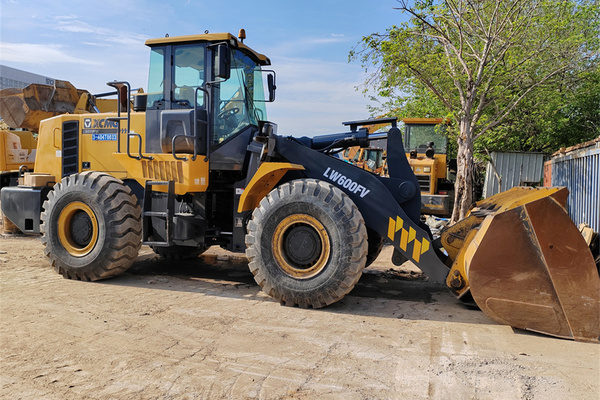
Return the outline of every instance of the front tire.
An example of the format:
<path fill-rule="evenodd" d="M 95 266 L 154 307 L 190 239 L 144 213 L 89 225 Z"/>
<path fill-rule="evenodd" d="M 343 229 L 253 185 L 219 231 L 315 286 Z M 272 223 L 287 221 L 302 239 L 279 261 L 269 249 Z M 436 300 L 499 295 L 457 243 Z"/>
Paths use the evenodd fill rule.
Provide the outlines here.
<path fill-rule="evenodd" d="M 89 281 L 94 281 L 117 276 L 129 268 L 136 258 L 141 245 L 141 209 L 130 189 L 119 180 L 107 174 L 96 172 L 85 172 L 66 177 L 59 183 L 54 186 L 43 206 L 42 221 L 42 242 L 45 246 L 45 252 L 55 270 L 66 278 Z"/>
<path fill-rule="evenodd" d="M 267 294 L 290 306 L 321 308 L 339 300 L 349 293 L 360 278 L 366 262 L 368 249 L 367 232 L 362 216 L 352 200 L 338 188 L 322 181 L 310 179 L 300 179 L 282 185 L 272 191 L 263 199 L 250 220 L 246 237 L 247 254 L 250 269 L 256 281 Z"/>

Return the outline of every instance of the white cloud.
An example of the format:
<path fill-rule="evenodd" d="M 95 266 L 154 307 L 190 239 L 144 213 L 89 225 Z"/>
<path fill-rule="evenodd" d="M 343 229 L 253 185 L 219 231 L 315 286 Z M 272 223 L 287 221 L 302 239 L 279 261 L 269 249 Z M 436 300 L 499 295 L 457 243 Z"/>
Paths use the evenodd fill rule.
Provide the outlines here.
<path fill-rule="evenodd" d="M 65 23 L 59 25 L 56 29 L 62 32 L 77 33 L 97 33 L 97 29 L 92 27 L 85 23 L 79 21 L 75 22 L 70 20 L 69 22 Z"/>
<path fill-rule="evenodd" d="M 71 20 L 78 19 L 78 16 L 74 14 L 69 14 L 71 15 L 60 15 L 53 17 L 57 20 Z"/>
<path fill-rule="evenodd" d="M 55 29 L 61 32 L 84 34 L 92 34 L 101 43 L 113 43 L 121 45 L 134 46 L 138 46 L 146 40 L 148 36 L 117 31 L 101 27 L 91 25 L 85 22 L 77 20 L 78 16 L 62 16 L 60 17 L 54 17 L 57 19 L 58 25 Z"/>
<path fill-rule="evenodd" d="M 349 42 L 351 40 L 342 35 L 331 34 L 330 36 L 316 37 L 303 37 L 284 41 L 280 41 L 269 49 L 269 51 L 272 57 L 281 56 L 286 56 L 303 52 L 315 53 L 320 47 L 322 49 L 326 46 L 336 45 Z M 335 46 L 330 47 L 334 48 Z"/>
<path fill-rule="evenodd" d="M 69 55 L 63 50 L 63 46 L 55 44 L 16 43 L 0 42 L 0 53 L 2 62 L 9 62 L 29 64 L 69 63 L 89 65 L 99 65 L 101 64 L 92 60 L 74 57 Z"/>

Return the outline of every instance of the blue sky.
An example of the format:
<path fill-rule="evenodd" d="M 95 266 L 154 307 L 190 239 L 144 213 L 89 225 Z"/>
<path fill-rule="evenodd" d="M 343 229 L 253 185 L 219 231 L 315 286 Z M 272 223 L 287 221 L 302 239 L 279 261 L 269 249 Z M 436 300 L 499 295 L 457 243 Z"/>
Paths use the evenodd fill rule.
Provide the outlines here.
<path fill-rule="evenodd" d="M 236 33 L 243 27 L 248 35 L 245 43 L 257 51 L 270 57 L 273 69 L 277 72 L 277 101 L 268 105 L 269 119 L 279 124 L 279 134 L 301 136 L 345 131 L 341 121 L 368 118 L 367 100 L 356 87 L 362 84 L 366 76 L 359 62 L 348 63 L 348 52 L 367 34 L 383 31 L 406 18 L 393 8 L 397 5 L 395 0 L 216 1 L 194 0 L 155 1 L 149 0 L 57 1 L 29 0 L 0 0 L 0 64 L 59 79 L 69 80 L 77 87 L 96 93 L 109 91 L 106 81 L 127 80 L 134 87 L 146 87 L 149 52 L 144 43 L 147 38 L 196 34 L 206 31 Z"/>

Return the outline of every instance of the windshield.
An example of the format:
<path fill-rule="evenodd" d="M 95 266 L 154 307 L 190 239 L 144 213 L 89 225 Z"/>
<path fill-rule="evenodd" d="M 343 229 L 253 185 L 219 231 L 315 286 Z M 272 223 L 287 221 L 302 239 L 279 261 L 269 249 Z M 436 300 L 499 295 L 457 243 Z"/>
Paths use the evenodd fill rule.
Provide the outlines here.
<path fill-rule="evenodd" d="M 267 120 L 261 68 L 252 59 L 239 50 L 232 49 L 231 74 L 229 79 L 219 84 L 218 101 L 214 101 L 215 117 L 213 143 L 218 144 L 250 125 L 258 126 L 258 121 Z"/>
<path fill-rule="evenodd" d="M 382 159 L 381 154 L 382 156 L 382 150 L 378 149 L 368 149 L 366 150 L 367 154 L 367 161 L 371 161 L 376 168 L 380 168 L 382 165 Z"/>
<path fill-rule="evenodd" d="M 447 139 L 445 135 L 445 129 L 444 125 L 435 125 L 431 124 L 427 125 L 421 125 L 411 124 L 406 126 L 407 136 L 407 141 L 406 146 L 408 150 L 416 149 L 420 152 L 424 153 L 429 142 L 433 142 L 436 153 L 441 154 L 446 154 Z"/>

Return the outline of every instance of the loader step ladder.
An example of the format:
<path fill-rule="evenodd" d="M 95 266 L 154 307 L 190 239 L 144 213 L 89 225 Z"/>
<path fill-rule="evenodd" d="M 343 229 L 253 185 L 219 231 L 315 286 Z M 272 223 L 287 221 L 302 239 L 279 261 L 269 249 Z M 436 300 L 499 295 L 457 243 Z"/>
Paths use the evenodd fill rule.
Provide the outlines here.
<path fill-rule="evenodd" d="M 150 246 L 165 247 L 173 245 L 173 228 L 175 196 L 174 190 L 175 188 L 175 181 L 146 181 L 142 214 L 143 232 L 143 239 L 142 244 Z M 167 186 L 167 202 L 165 210 L 152 210 L 152 190 L 154 186 Z M 164 220 L 166 235 L 165 241 L 149 240 L 153 232 L 151 218 L 158 218 Z"/>

